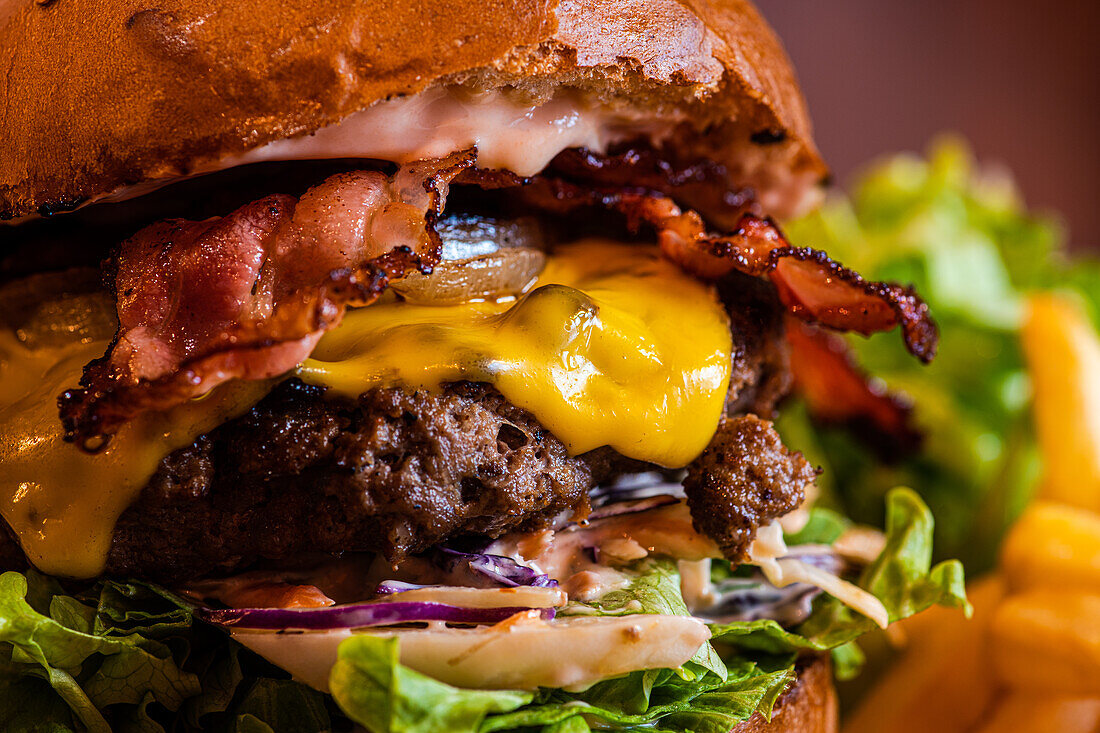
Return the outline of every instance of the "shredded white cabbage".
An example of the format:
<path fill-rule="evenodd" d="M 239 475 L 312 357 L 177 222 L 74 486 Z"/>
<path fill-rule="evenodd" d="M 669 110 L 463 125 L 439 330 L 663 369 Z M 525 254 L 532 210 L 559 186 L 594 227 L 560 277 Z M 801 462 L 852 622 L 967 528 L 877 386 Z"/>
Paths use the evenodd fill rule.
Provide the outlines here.
<path fill-rule="evenodd" d="M 833 547 L 836 552 L 842 556 L 859 560 L 869 563 L 874 561 L 884 549 L 886 544 L 885 535 L 880 531 L 872 528 L 855 526 L 848 529 L 834 542 Z"/>
<path fill-rule="evenodd" d="M 711 558 L 693 561 L 685 560 L 679 560 L 678 565 L 681 581 L 681 594 L 689 610 L 694 611 L 712 606 L 717 599 L 711 579 Z"/>
<path fill-rule="evenodd" d="M 749 563 L 759 566 L 769 582 L 779 588 L 794 583 L 805 583 L 819 588 L 869 618 L 882 628 L 889 626 L 889 614 L 877 597 L 834 574 L 793 557 L 785 557 L 790 553 L 783 540 L 782 527 L 776 521 L 758 530 L 756 539 L 749 549 Z"/>

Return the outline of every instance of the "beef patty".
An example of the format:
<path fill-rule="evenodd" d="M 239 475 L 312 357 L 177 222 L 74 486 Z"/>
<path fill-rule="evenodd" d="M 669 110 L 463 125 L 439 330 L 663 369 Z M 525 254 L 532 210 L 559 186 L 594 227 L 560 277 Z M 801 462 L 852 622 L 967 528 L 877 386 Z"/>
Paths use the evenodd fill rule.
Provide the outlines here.
<path fill-rule="evenodd" d="M 164 459 L 140 497 L 119 519 L 108 561 L 108 573 L 177 582 L 218 571 L 234 571 L 261 559 L 283 560 L 353 551 L 380 552 L 394 562 L 453 537 L 473 534 L 495 538 L 509 530 L 540 528 L 564 513 L 580 519 L 587 515 L 589 489 L 616 474 L 650 468 L 605 448 L 575 457 L 529 413 L 513 405 L 487 384 L 453 383 L 439 393 L 381 388 L 365 393 L 356 401 L 327 399 L 323 389 L 292 380 L 282 383 L 247 415 L 228 423 Z M 799 453 L 789 453 L 769 423 L 749 414 L 723 420 L 709 448 L 689 466 L 684 488 L 698 529 L 712 537 L 732 559 L 740 559 L 759 527 L 798 506 L 815 474 Z"/>
<path fill-rule="evenodd" d="M 354 401 L 325 398 L 324 389 L 289 380 L 279 385 L 248 414 L 222 426 L 165 458 L 137 501 L 118 520 L 108 561 L 108 573 L 171 581 L 242 567 L 260 558 L 291 558 L 315 552 L 376 551 L 396 562 L 456 534 L 475 533 L 496 536 L 514 527 L 540 527 L 562 512 L 587 514 L 587 493 L 594 479 L 584 459 L 569 457 L 563 444 L 539 425 L 535 418 L 487 386 L 463 383 L 449 385 L 440 393 L 375 388 Z"/>

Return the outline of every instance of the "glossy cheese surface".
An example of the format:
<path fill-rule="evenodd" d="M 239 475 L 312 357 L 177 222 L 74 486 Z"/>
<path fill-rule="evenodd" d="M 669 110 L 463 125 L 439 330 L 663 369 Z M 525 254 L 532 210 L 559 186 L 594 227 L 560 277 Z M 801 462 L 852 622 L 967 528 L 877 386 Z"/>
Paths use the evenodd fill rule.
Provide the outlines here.
<path fill-rule="evenodd" d="M 375 386 L 405 385 L 432 390 L 449 381 L 466 380 L 490 382 L 511 402 L 530 411 L 576 455 L 607 444 L 624 455 L 670 467 L 685 466 L 708 445 L 724 406 L 730 375 L 730 334 L 727 317 L 714 292 L 660 257 L 656 247 L 587 240 L 556 249 L 532 288 L 516 300 L 444 306 L 417 305 L 391 300 L 349 313 L 339 328 L 325 335 L 298 373 L 305 381 L 325 385 L 351 398 Z"/>
<path fill-rule="evenodd" d="M 559 249 L 526 294 L 510 301 L 442 306 L 413 305 L 392 299 L 348 313 L 340 327 L 326 335 L 298 373 L 302 379 L 353 397 L 372 387 L 398 385 L 435 389 L 447 381 L 472 380 L 492 383 L 512 402 L 530 411 L 576 454 L 607 444 L 628 456 L 672 467 L 687 464 L 709 443 L 723 408 L 730 375 L 730 334 L 726 315 L 714 292 L 661 259 L 655 247 L 588 241 Z M 74 336 L 72 341 L 32 349 L 12 330 L 0 329 L 0 509 L 32 562 L 42 571 L 68 577 L 93 577 L 103 571 L 116 519 L 137 497 L 164 456 L 250 408 L 270 390 L 270 382 L 230 383 L 209 396 L 165 413 L 149 413 L 127 424 L 100 454 L 88 454 L 63 441 L 56 396 L 78 383 L 84 364 L 104 353 L 107 341 Z"/>
<path fill-rule="evenodd" d="M 69 345 L 30 350 L 11 331 L 0 331 L 0 511 L 16 534 L 30 561 L 43 572 L 68 577 L 92 577 L 102 573 L 116 520 L 146 484 L 163 457 L 235 415 L 245 412 L 271 388 L 267 382 L 229 385 L 210 396 L 166 413 L 150 413 L 126 425 L 104 450 L 93 456 L 63 441 L 57 405 L 58 394 L 78 383 L 85 363 L 104 354 L 106 340 L 76 341 Z"/>

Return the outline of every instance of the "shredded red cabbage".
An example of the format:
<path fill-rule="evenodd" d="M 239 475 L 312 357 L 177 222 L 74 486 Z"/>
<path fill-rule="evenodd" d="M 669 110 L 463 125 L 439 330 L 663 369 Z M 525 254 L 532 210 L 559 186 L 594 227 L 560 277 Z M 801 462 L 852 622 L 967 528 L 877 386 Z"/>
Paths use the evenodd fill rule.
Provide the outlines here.
<path fill-rule="evenodd" d="M 381 595 L 390 595 L 410 590 L 414 590 L 429 587 L 428 585 L 418 584 L 395 580 L 387 580 L 379 583 L 375 590 L 376 594 Z"/>
<path fill-rule="evenodd" d="M 557 581 L 529 567 L 523 565 L 510 558 L 498 555 L 479 553 L 465 553 L 440 547 L 438 552 L 439 562 L 446 570 L 451 571 L 464 567 L 505 587 L 531 586 L 536 587 L 557 587 Z"/>
<path fill-rule="evenodd" d="M 431 602 L 380 602 L 306 609 L 245 608 L 241 609 L 198 609 L 195 614 L 207 622 L 226 627 L 269 630 L 297 629 L 308 630 L 327 630 L 395 625 L 414 622 L 437 621 L 468 624 L 495 623 L 531 609 L 520 607 L 496 608 L 466 608 Z M 554 618 L 554 609 L 540 609 L 544 619 Z"/>

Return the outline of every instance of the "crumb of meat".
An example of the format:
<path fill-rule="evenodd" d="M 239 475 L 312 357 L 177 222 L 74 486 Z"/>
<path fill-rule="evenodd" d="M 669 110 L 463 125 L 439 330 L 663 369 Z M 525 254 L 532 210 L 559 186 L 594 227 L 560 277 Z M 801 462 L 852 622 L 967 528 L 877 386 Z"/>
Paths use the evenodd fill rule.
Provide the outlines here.
<path fill-rule="evenodd" d="M 683 486 L 696 530 L 712 538 L 728 558 L 737 563 L 743 560 L 758 528 L 797 508 L 804 501 L 806 487 L 815 480 L 817 472 L 800 453 L 787 451 L 770 422 L 748 415 L 723 419 L 715 436 L 708 447 L 689 467 Z"/>

